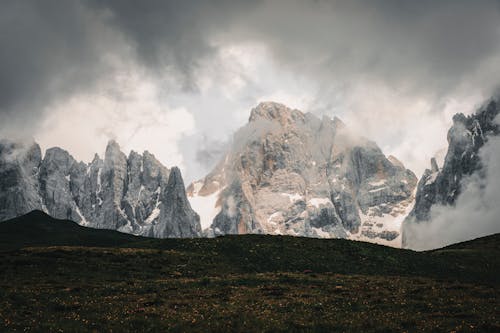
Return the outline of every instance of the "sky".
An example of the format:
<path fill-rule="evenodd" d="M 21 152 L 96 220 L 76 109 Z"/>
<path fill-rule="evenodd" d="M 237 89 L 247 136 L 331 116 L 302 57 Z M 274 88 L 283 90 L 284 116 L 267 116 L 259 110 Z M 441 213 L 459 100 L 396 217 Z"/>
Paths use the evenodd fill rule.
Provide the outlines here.
<path fill-rule="evenodd" d="M 251 109 L 261 101 L 274 101 L 318 115 L 338 116 L 351 128 L 377 142 L 385 153 L 395 155 L 420 177 L 433 155 L 443 155 L 452 115 L 458 112 L 470 113 L 498 89 L 500 74 L 500 0 L 421 0 L 374 0 L 324 1 L 274 0 L 250 1 L 228 0 L 208 1 L 56 0 L 34 1 L 4 0 L 0 5 L 0 138 L 33 138 L 44 148 L 60 145 L 79 160 L 90 161 L 96 152 L 102 155 L 108 140 L 115 138 L 126 152 L 148 150 L 167 166 L 179 165 L 186 182 L 202 177 L 215 165 L 236 130 L 247 122 Z"/>

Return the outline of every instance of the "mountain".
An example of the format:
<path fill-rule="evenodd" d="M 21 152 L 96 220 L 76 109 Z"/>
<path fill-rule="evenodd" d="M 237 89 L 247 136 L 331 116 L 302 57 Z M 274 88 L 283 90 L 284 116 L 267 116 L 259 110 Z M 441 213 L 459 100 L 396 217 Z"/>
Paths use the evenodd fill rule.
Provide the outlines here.
<path fill-rule="evenodd" d="M 42 158 L 40 147 L 36 144 L 27 145 L 19 143 L 10 142 L 3 140 L 0 143 L 0 221 L 18 216 L 29 212 L 35 209 L 40 209 L 42 204 L 38 189 L 39 185 L 38 180 L 38 171 Z"/>
<path fill-rule="evenodd" d="M 419 223 L 431 220 L 431 211 L 434 206 L 453 206 L 462 191 L 463 180 L 473 175 L 483 177 L 484 169 L 479 156 L 479 151 L 490 137 L 500 135 L 500 127 L 496 119 L 500 111 L 500 103 L 498 99 L 492 99 L 480 108 L 476 113 L 469 116 L 460 113 L 453 116 L 453 124 L 448 133 L 448 150 L 442 168 L 439 168 L 435 159 L 431 159 L 431 169 L 427 169 L 418 183 L 415 204 L 403 225 L 403 245 L 407 246 L 407 241 L 410 236 L 410 224 Z"/>
<path fill-rule="evenodd" d="M 375 143 L 353 133 L 337 118 L 319 118 L 310 113 L 303 113 L 274 102 L 264 102 L 252 110 L 248 123 L 235 134 L 233 145 L 214 170 L 204 178 L 191 184 L 187 190 L 191 205 L 200 215 L 205 234 L 212 235 L 258 233 L 321 237 L 352 238 L 379 242 L 396 246 L 401 245 L 400 224 L 411 208 L 417 177 L 393 156 L 386 157 Z"/>
<path fill-rule="evenodd" d="M 85 227 L 79 225 L 73 221 L 56 219 L 39 210 L 35 210 L 24 215 L 0 223 L 0 249 L 14 249 L 29 246 L 120 246 L 146 240 L 146 238 L 131 235 L 111 230 L 103 230 Z"/>
<path fill-rule="evenodd" d="M 36 209 L 41 210 L 56 218 L 76 221 L 81 225 L 96 228 L 117 230 L 133 234 L 162 238 L 169 237 L 195 237 L 200 235 L 199 217 L 191 208 L 187 199 L 181 174 L 178 168 L 167 169 L 147 151 L 142 155 L 132 151 L 128 157 L 121 151 L 119 145 L 114 141 L 109 141 L 103 160 L 96 154 L 91 163 L 78 162 L 66 151 L 58 147 L 47 149 L 43 160 L 40 148 L 37 143 L 25 144 L 2 140 L 0 144 L 0 221 L 12 218 Z"/>

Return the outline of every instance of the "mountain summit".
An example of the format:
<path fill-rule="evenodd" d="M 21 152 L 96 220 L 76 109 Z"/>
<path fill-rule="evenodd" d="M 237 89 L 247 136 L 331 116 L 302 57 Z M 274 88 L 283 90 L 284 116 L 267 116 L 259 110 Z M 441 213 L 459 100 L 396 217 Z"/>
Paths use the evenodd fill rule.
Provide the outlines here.
<path fill-rule="evenodd" d="M 289 108 L 279 103 L 263 102 L 252 110 L 248 123 L 235 134 L 231 148 L 210 174 L 204 178 L 191 184 L 187 190 L 192 206 L 201 216 L 201 223 L 207 235 L 258 233 L 295 235 L 299 236 L 352 238 L 380 242 L 396 246 L 400 244 L 400 223 L 412 207 L 413 193 L 417 180 L 414 174 L 394 158 L 387 158 L 375 143 L 353 133 L 337 118 L 324 117 L 320 119 L 314 115 Z"/>

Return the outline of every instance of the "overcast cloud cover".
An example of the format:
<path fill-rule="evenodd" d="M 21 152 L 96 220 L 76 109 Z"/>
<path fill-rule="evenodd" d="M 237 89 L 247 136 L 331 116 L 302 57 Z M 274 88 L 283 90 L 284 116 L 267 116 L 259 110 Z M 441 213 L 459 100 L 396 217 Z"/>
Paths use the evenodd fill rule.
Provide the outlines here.
<path fill-rule="evenodd" d="M 203 175 L 213 166 L 233 132 L 246 122 L 251 108 L 263 100 L 273 100 L 320 115 L 338 116 L 350 126 L 377 142 L 387 154 L 395 155 L 420 176 L 431 157 L 446 147 L 446 133 L 455 112 L 470 113 L 498 87 L 500 75 L 500 0 L 412 1 L 408 0 L 322 1 L 277 0 L 273 1 L 98 1 L 55 0 L 37 1 L 2 0 L 0 15 L 0 137 L 33 137 L 45 148 L 56 145 L 63 147 L 80 159 L 89 161 L 95 151 L 102 153 L 108 139 L 114 138 L 126 149 L 149 150 L 167 165 L 180 165 L 187 182 Z"/>

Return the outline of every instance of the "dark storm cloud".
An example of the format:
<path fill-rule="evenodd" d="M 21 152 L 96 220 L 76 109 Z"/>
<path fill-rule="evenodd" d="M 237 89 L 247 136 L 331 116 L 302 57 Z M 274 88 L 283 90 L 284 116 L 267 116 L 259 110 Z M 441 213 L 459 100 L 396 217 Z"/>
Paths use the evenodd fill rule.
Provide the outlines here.
<path fill-rule="evenodd" d="M 194 86 L 191 75 L 201 59 L 214 53 L 216 47 L 212 43 L 214 38 L 229 43 L 237 43 L 250 40 L 265 43 L 275 55 L 278 64 L 289 65 L 290 70 L 302 74 L 311 75 L 327 82 L 334 80 L 355 81 L 371 76 L 401 89 L 433 91 L 436 95 L 459 84 L 469 75 L 475 75 L 482 65 L 500 55 L 500 0 L 471 1 L 465 0 L 420 1 L 402 0 L 307 1 L 281 0 L 252 2 L 248 1 L 141 1 L 110 1 L 96 1 L 98 8 L 105 8 L 111 12 L 111 23 L 128 36 L 144 62 L 154 69 L 168 67 L 174 72 L 183 74 L 184 84 Z"/>
<path fill-rule="evenodd" d="M 99 54 L 99 45 L 96 41 L 92 18 L 87 10 L 76 1 L 52 1 L 2 1 L 0 15 L 0 121 L 3 123 L 16 120 L 24 122 L 37 117 L 42 107 L 52 98 L 67 94 L 75 89 L 83 88 L 96 77 L 100 65 Z"/>
<path fill-rule="evenodd" d="M 93 4 L 95 8 L 105 9 L 111 13 L 108 22 L 126 35 L 131 43 L 135 48 L 141 60 L 154 71 L 168 71 L 182 80 L 182 84 L 187 88 L 196 88 L 192 78 L 193 71 L 199 64 L 199 60 L 212 54 L 215 50 L 210 40 L 214 34 L 226 28 L 236 18 L 245 12 L 251 11 L 259 2 L 226 0 L 206 1 L 171 1 L 153 0 L 140 2 L 131 0 L 119 0 L 101 1 L 95 0 Z"/>
<path fill-rule="evenodd" d="M 458 87 L 466 89 L 471 86 L 490 89 L 500 76 L 500 0 L 470 1 L 466 0 L 418 1 L 403 0 L 305 1 L 292 0 L 258 1 L 133 1 L 129 0 L 91 1 L 8 1 L 2 1 L 0 13 L 0 120 L 4 122 L 16 119 L 36 119 L 41 109 L 50 102 L 90 87 L 99 79 L 114 69 L 105 59 L 109 56 L 131 58 L 160 77 L 168 76 L 180 86 L 196 91 L 196 69 L 214 54 L 220 46 L 250 41 L 264 44 L 274 57 L 277 66 L 282 66 L 299 75 L 309 76 L 322 86 L 318 98 L 327 104 L 331 89 L 348 91 L 349 87 L 363 81 L 382 83 L 411 94 L 439 97 Z"/>
<path fill-rule="evenodd" d="M 355 1 L 317 1 L 313 2 L 289 1 L 279 1 L 269 2 L 253 15 L 247 16 L 240 21 L 234 32 L 246 37 L 264 41 L 271 47 L 278 61 L 289 65 L 292 70 L 308 73 L 326 82 L 344 81 L 350 84 L 369 78 L 375 79 L 397 88 L 439 94 L 452 88 L 480 72 L 483 81 L 478 84 L 492 85 L 491 80 L 498 80 L 498 65 L 493 70 L 483 67 L 490 61 L 497 61 L 500 54 L 500 1 L 376 1 Z"/>
<path fill-rule="evenodd" d="M 193 69 L 197 66 L 198 60 L 210 55 L 213 49 L 209 42 L 210 34 L 213 30 L 222 28 L 235 11 L 246 9 L 251 2 L 221 1 L 208 2 L 200 1 L 88 1 L 68 0 L 28 1 L 6 0 L 0 6 L 0 121 L 6 129 L 6 123 L 31 125 L 40 119 L 43 107 L 52 102 L 76 92 L 91 88 L 97 80 L 111 73 L 114 69 L 109 57 L 123 57 L 127 61 L 137 61 L 154 72 L 175 77 L 179 85 L 189 88 L 196 87 L 191 78 Z"/>

